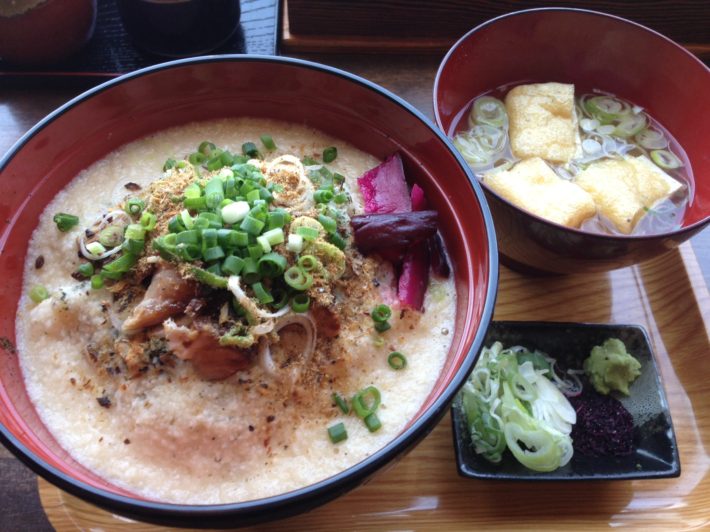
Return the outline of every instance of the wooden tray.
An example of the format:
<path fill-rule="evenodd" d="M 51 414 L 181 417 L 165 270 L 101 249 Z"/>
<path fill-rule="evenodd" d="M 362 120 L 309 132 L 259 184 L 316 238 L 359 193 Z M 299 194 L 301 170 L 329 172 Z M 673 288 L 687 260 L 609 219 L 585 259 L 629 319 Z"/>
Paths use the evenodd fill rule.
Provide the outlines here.
<path fill-rule="evenodd" d="M 533 278 L 502 268 L 495 319 L 596 322 L 603 323 L 637 323 L 647 328 L 666 390 L 679 446 L 682 472 L 679 478 L 658 480 L 536 483 L 472 480 L 457 476 L 448 415 L 414 451 L 359 489 L 307 514 L 265 525 L 259 530 L 348 530 L 421 529 L 456 530 L 529 528 L 535 530 L 605 529 L 621 526 L 667 530 L 710 528 L 710 458 L 706 450 L 710 445 L 710 372 L 706 363 L 710 347 L 710 296 L 692 248 L 688 242 L 678 249 L 644 264 L 605 274 Z M 68 495 L 40 479 L 40 497 L 49 520 L 59 530 L 88 530 L 92 529 L 150 531 L 160 528 L 116 517 Z"/>
<path fill-rule="evenodd" d="M 312 52 L 335 53 L 359 52 L 382 53 L 444 53 L 466 32 L 484 22 L 500 15 L 522 9 L 541 7 L 574 7 L 603 11 L 639 22 L 681 43 L 690 51 L 705 61 L 710 61 L 710 13 L 705 0 L 685 0 L 674 2 L 620 2 L 597 0 L 555 0 L 518 2 L 493 0 L 449 0 L 433 2 L 424 0 L 281 0 L 280 47 L 281 52 Z"/>

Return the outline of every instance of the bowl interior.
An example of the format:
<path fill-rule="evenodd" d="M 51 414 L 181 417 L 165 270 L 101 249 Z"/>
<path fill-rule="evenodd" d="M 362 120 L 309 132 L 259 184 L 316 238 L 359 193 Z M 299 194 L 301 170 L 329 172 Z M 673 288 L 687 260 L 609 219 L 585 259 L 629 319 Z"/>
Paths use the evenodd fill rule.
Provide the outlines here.
<path fill-rule="evenodd" d="M 426 120 L 409 111 L 409 107 L 370 84 L 340 72 L 304 62 L 259 58 L 222 56 L 177 62 L 168 67 L 162 66 L 103 85 L 63 107 L 30 132 L 0 163 L 0 213 L 6 221 L 0 240 L 0 275 L 5 279 L 0 317 L 0 336 L 15 342 L 15 313 L 22 286 L 22 270 L 28 242 L 44 206 L 81 170 L 123 144 L 156 131 L 181 124 L 232 116 L 258 116 L 306 124 L 344 140 L 382 159 L 396 150 L 402 154 L 408 179 L 421 185 L 440 216 L 440 226 L 452 261 L 458 295 L 456 323 L 452 346 L 443 371 L 418 415 L 393 444 L 400 443 L 434 414 L 433 410 L 443 411 L 462 365 L 471 366 L 477 347 L 471 348 L 477 335 L 482 337 L 491 314 L 497 277 L 495 245 L 482 195 L 469 184 L 469 176 L 443 139 L 433 133 Z M 89 472 L 64 452 L 42 425 L 26 393 L 16 356 L 0 356 L 0 433 L 4 424 L 6 438 L 33 461 L 37 458 L 63 474 L 114 494 L 132 495 Z"/>
<path fill-rule="evenodd" d="M 516 83 L 553 81 L 574 84 L 584 90 L 598 89 L 617 95 L 643 107 L 671 132 L 685 150 L 691 163 L 695 182 L 694 194 L 683 222 L 684 228 L 698 223 L 710 217 L 710 158 L 706 144 L 710 136 L 710 100 L 703 96 L 710 88 L 710 70 L 683 48 L 657 33 L 632 22 L 609 15 L 581 10 L 541 9 L 510 14 L 486 23 L 471 31 L 454 46 L 441 65 L 434 88 L 434 105 L 437 122 L 444 132 L 451 133 L 458 113 L 476 96 L 501 86 Z"/>

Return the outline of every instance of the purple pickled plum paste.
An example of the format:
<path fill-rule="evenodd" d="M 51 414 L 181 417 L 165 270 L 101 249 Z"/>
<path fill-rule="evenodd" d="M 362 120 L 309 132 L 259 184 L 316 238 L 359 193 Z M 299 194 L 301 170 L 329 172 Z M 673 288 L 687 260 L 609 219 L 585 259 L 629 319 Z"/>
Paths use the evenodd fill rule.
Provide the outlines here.
<path fill-rule="evenodd" d="M 633 418 L 626 408 L 616 399 L 611 396 L 599 394 L 593 391 L 587 391 L 581 395 L 569 399 L 577 414 L 577 421 L 573 426 L 571 434 L 574 450 L 588 456 L 619 456 L 631 454 L 634 450 L 633 441 Z"/>

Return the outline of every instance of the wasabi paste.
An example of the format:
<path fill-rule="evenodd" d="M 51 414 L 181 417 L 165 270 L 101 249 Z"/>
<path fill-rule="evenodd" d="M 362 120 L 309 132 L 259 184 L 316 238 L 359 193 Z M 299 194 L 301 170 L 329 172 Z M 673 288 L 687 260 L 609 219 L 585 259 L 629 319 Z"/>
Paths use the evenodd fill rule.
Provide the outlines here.
<path fill-rule="evenodd" d="M 600 394 L 609 394 L 613 389 L 629 396 L 629 386 L 640 374 L 641 363 L 628 353 L 623 342 L 616 338 L 609 338 L 600 346 L 595 346 L 592 350 L 590 356 L 583 362 L 583 367 L 593 386 Z"/>

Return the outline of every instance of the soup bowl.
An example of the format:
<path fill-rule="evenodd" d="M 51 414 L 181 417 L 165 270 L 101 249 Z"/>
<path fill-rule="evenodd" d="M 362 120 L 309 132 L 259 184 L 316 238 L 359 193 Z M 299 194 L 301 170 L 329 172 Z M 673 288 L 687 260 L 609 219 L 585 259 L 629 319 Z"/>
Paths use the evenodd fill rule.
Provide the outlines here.
<path fill-rule="evenodd" d="M 438 422 L 475 362 L 495 304 L 498 271 L 496 241 L 490 214 L 481 189 L 461 157 L 431 122 L 401 99 L 370 82 L 337 69 L 299 60 L 254 56 L 208 56 L 163 64 L 120 77 L 80 95 L 35 125 L 0 161 L 0 212 L 4 221 L 0 243 L 0 274 L 4 280 L 0 320 L 0 439 L 16 456 L 43 477 L 68 492 L 111 511 L 137 519 L 164 524 L 200 527 L 238 526 L 306 511 L 348 491 L 422 439 Z M 420 410 L 391 442 L 350 468 L 314 484 L 263 499 L 217 505 L 181 505 L 149 500 L 106 480 L 86 468 L 63 450 L 41 421 L 27 393 L 15 347 L 15 318 L 22 286 L 22 272 L 30 236 L 45 205 L 80 171 L 125 143 L 163 129 L 195 121 L 242 116 L 270 118 L 311 126 L 341 139 L 381 159 L 396 151 L 400 152 L 408 178 L 421 186 L 439 215 L 439 227 L 448 250 L 458 298 L 452 344 L 439 377 Z"/>
<path fill-rule="evenodd" d="M 710 137 L 710 101 L 702 96 L 710 91 L 710 71 L 701 61 L 677 44 L 657 33 L 636 23 L 603 13 L 574 9 L 545 8 L 515 12 L 490 20 L 467 33 L 450 50 L 441 63 L 434 83 L 433 100 L 436 122 L 445 133 L 452 137 L 458 118 L 474 97 L 499 87 L 526 82 L 554 82 L 570 83 L 585 90 L 596 89 L 616 95 L 642 107 L 671 133 L 684 149 L 690 161 L 694 178 L 689 205 L 679 228 L 663 233 L 644 236 L 624 236 L 595 234 L 550 222 L 514 205 L 483 185 L 493 215 L 502 263 L 527 272 L 572 273 L 607 271 L 644 261 L 674 248 L 700 231 L 710 222 L 710 159 L 707 148 Z"/>

